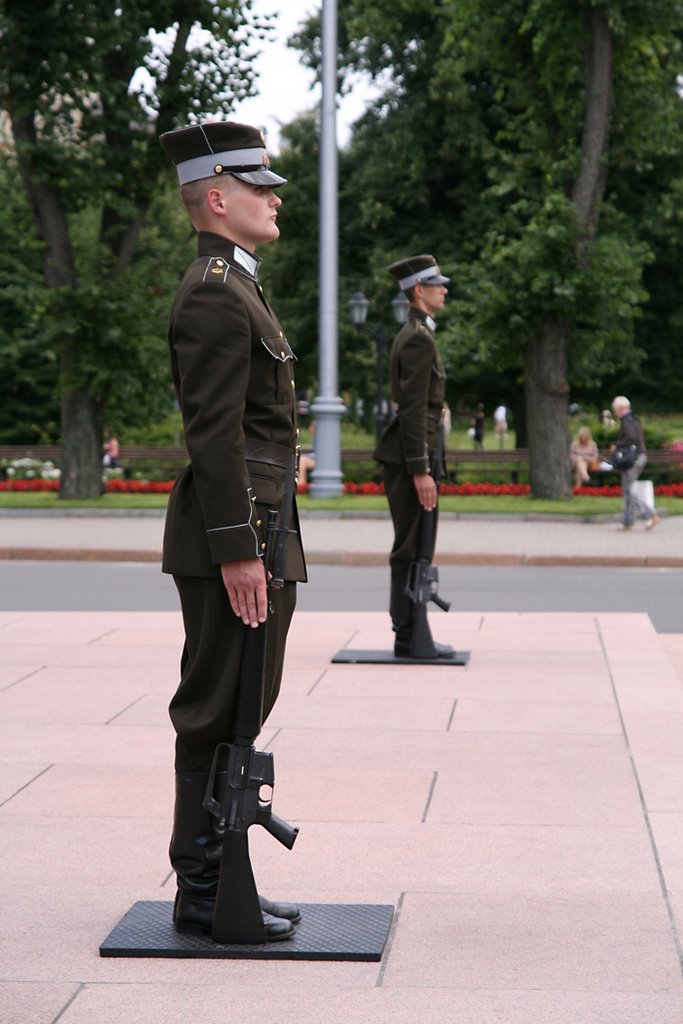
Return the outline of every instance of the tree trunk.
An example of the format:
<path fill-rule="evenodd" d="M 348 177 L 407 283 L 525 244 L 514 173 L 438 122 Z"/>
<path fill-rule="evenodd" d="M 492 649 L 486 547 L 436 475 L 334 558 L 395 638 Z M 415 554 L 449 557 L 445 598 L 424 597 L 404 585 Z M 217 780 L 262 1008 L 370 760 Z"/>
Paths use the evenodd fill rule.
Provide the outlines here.
<path fill-rule="evenodd" d="M 531 489 L 534 497 L 557 499 L 570 495 L 569 436 L 567 417 L 567 353 L 572 324 L 547 319 L 528 343 L 525 354 L 525 382 Z M 606 153 L 612 103 L 612 76 L 613 40 L 606 10 L 594 6 L 588 14 L 589 40 L 585 56 L 585 102 L 579 170 L 571 193 L 577 219 L 576 260 L 585 268 L 589 267 L 591 242 L 596 234 L 607 175 Z"/>
<path fill-rule="evenodd" d="M 34 119 L 30 116 L 13 116 L 11 120 L 13 135 L 16 143 L 20 171 L 38 235 L 45 244 L 43 261 L 45 281 L 50 289 L 77 288 L 77 279 L 66 212 L 56 190 L 41 175 L 33 160 L 33 148 L 36 142 Z M 72 357 L 70 341 L 66 341 L 60 358 L 65 382 L 62 386 L 61 403 L 62 474 L 59 498 L 87 498 L 101 496 L 101 436 L 97 404 L 84 390 L 71 387 L 68 382 L 68 370 Z"/>
<path fill-rule="evenodd" d="M 525 351 L 525 394 L 529 450 L 531 491 L 535 498 L 559 499 L 571 494 L 569 458 L 570 441 L 567 420 L 567 399 L 569 388 L 567 380 L 567 350 L 569 325 L 554 321 L 546 321 L 527 345 Z"/>
<path fill-rule="evenodd" d="M 72 389 L 64 392 L 62 399 L 62 473 L 59 498 L 64 499 L 99 497 L 102 493 L 101 432 L 97 406 L 92 397 L 84 390 Z"/>
<path fill-rule="evenodd" d="M 581 259 L 583 248 L 596 234 L 607 174 L 606 154 L 612 104 L 613 39 L 606 11 L 595 6 L 589 13 L 590 42 L 585 56 L 585 89 L 586 97 L 582 135 L 580 168 L 572 190 L 572 197 L 580 227 L 578 253 Z"/>

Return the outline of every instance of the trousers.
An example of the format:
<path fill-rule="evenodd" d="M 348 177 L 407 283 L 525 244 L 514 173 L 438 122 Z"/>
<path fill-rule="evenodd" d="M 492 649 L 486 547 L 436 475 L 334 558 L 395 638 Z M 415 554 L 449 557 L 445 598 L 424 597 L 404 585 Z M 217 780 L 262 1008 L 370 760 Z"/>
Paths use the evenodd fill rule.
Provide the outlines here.
<path fill-rule="evenodd" d="M 178 772 L 209 772 L 214 751 L 218 743 L 234 741 L 234 718 L 239 687 L 242 650 L 248 628 L 232 611 L 221 577 L 174 577 L 180 599 L 185 635 L 180 667 L 181 673 L 180 683 L 170 703 L 169 712 L 176 734 L 175 767 Z M 268 592 L 272 607 L 268 622 L 262 725 L 274 705 L 280 690 L 287 635 L 296 602 L 296 583 L 287 581 L 282 589 Z"/>
<path fill-rule="evenodd" d="M 391 579 L 390 602 L 390 613 L 395 632 L 409 631 L 413 622 L 413 602 L 405 594 L 410 564 L 417 559 L 420 535 L 421 508 L 412 478 L 402 465 L 383 463 L 384 483 L 394 529 L 394 540 L 390 556 Z M 428 554 L 430 564 L 434 555 L 439 508 L 434 510 L 434 532 L 431 550 Z"/>
<path fill-rule="evenodd" d="M 624 500 L 623 522 L 624 526 L 633 526 L 636 516 L 649 521 L 654 515 L 654 510 L 638 497 L 633 486 L 638 479 L 647 462 L 647 453 L 640 453 L 637 457 L 635 464 L 622 472 L 621 478 Z"/>

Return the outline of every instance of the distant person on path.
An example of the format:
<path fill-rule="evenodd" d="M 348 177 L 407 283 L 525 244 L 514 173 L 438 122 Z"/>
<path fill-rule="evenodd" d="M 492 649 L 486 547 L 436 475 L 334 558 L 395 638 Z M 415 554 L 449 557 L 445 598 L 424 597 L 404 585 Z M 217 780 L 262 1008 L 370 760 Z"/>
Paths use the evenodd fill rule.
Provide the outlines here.
<path fill-rule="evenodd" d="M 584 426 L 579 429 L 575 440 L 570 447 L 570 459 L 571 467 L 574 473 L 574 482 L 577 487 L 590 483 L 589 469 L 596 469 L 599 464 L 599 450 L 588 427 Z"/>
<path fill-rule="evenodd" d="M 493 415 L 494 423 L 494 430 L 499 440 L 499 446 L 503 449 L 508 430 L 507 411 L 505 404 L 500 404 L 494 411 Z"/>
<path fill-rule="evenodd" d="M 660 521 L 654 509 L 641 500 L 635 491 L 634 485 L 647 462 L 647 455 L 641 422 L 632 412 L 630 400 L 621 394 L 612 401 L 612 409 L 615 416 L 620 422 L 619 430 L 612 451 L 616 449 L 626 449 L 634 445 L 637 453 L 634 464 L 621 472 L 621 477 L 624 501 L 623 520 L 620 529 L 627 532 L 632 529 L 636 516 L 645 520 L 645 527 L 649 530 L 655 527 Z"/>
<path fill-rule="evenodd" d="M 434 335 L 436 324 L 434 318 L 443 307 L 450 279 L 442 275 L 434 257 L 430 255 L 420 255 L 395 262 L 387 269 L 411 303 L 408 318 L 393 342 L 390 357 L 391 397 L 397 408 L 396 415 L 385 429 L 375 451 L 375 457 L 383 466 L 384 482 L 395 533 L 390 559 L 391 573 L 390 613 L 395 636 L 394 653 L 400 657 L 410 657 L 413 620 L 413 601 L 405 593 L 411 563 L 417 560 L 422 509 L 437 514 L 438 483 L 431 474 L 433 455 L 443 451 L 443 423 L 445 392 L 445 373 Z M 450 646 L 435 644 L 438 656 L 449 657 L 455 653 Z"/>
<path fill-rule="evenodd" d="M 445 401 L 443 408 L 442 420 L 443 434 L 445 439 L 447 439 L 452 430 L 452 416 L 449 404 Z"/>
<path fill-rule="evenodd" d="M 474 449 L 482 449 L 483 445 L 485 425 L 485 414 L 483 404 L 479 403 L 476 408 L 473 416 L 470 422 L 471 435 L 473 442 Z"/>

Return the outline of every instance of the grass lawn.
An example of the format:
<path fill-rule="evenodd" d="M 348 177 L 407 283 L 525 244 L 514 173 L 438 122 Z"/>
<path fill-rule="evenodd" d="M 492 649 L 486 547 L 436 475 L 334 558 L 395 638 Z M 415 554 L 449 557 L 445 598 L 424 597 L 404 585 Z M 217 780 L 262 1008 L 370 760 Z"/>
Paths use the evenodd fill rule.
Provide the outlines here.
<path fill-rule="evenodd" d="M 576 497 L 559 501 L 537 500 L 527 496 L 483 496 L 441 496 L 440 505 L 441 512 L 482 514 L 557 515 L 572 515 L 583 517 L 618 513 L 622 507 L 621 497 Z M 21 509 L 66 510 L 76 508 L 107 510 L 118 510 L 166 509 L 167 494 L 107 494 L 92 500 L 61 501 L 54 492 L 20 493 L 0 492 L 0 509 Z M 301 510 L 352 511 L 387 511 L 388 507 L 385 496 L 366 496 L 348 495 L 327 499 L 314 499 L 302 494 L 297 500 Z M 657 509 L 667 508 L 672 515 L 683 514 L 683 499 L 663 497 L 657 499 Z"/>

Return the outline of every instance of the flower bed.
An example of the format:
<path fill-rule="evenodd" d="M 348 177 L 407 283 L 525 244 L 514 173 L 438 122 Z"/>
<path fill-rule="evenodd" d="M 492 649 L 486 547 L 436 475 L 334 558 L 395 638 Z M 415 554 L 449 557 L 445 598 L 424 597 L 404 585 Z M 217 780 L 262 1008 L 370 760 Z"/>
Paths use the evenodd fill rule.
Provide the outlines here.
<path fill-rule="evenodd" d="M 531 493 L 529 484 L 497 484 L 483 483 L 442 483 L 440 489 L 440 495 L 465 496 L 525 496 Z M 104 484 L 105 493 L 136 494 L 149 494 L 170 493 L 175 481 L 158 481 L 111 479 Z M 59 492 L 60 480 L 33 479 L 11 479 L 0 482 L 0 492 Z M 371 482 L 358 484 L 347 480 L 344 484 L 344 493 L 348 495 L 381 495 L 385 493 L 383 484 Z M 573 488 L 571 493 L 575 495 L 601 497 L 618 497 L 623 493 L 619 485 Z M 683 498 L 683 483 L 654 486 L 654 493 L 659 496 Z M 298 493 L 307 494 L 310 490 L 310 484 L 299 484 Z"/>

